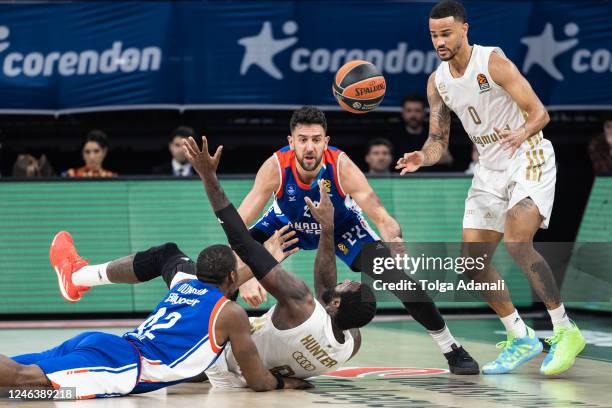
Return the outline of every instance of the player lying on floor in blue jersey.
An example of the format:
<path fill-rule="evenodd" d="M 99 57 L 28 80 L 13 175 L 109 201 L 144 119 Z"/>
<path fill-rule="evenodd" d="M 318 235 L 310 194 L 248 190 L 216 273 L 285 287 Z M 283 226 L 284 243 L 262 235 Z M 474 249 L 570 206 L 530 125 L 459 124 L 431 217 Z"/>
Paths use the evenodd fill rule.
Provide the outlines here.
<path fill-rule="evenodd" d="M 304 281 L 286 271 L 278 262 L 288 255 L 282 250 L 293 244 L 292 233 L 284 234 L 286 228 L 276 232 L 266 244 L 270 253 L 251 237 L 237 212 L 228 200 L 220 186 L 215 173 L 220 153 L 211 158 L 205 146 L 202 152 L 191 138 L 187 157 L 203 180 L 211 203 L 226 232 L 230 244 L 246 265 L 239 269 L 239 281 L 250 279 L 253 273 L 279 302 L 261 317 L 251 319 L 252 338 L 266 368 L 281 375 L 306 378 L 335 371 L 359 351 L 361 340 L 358 328 L 370 322 L 375 315 L 376 305 L 373 294 L 368 287 L 348 280 L 338 284 L 333 240 L 334 232 L 334 208 L 327 195 L 323 194 L 319 204 L 307 201 L 316 220 L 321 223 L 322 231 L 314 267 L 314 296 Z M 89 288 L 73 286 L 72 280 L 91 285 L 110 283 L 138 283 L 162 276 L 169 287 L 174 287 L 177 281 L 191 277 L 197 266 L 174 244 L 168 243 L 105 264 L 93 265 L 78 264 L 73 274 L 67 274 L 60 280 L 63 293 L 73 294 Z M 214 387 L 245 387 L 247 382 L 236 357 L 234 347 L 230 342 L 216 361 L 205 371 Z M 318 186 L 323 191 L 322 183 Z"/>
<path fill-rule="evenodd" d="M 256 391 L 264 391 L 287 388 L 300 389 L 312 388 L 311 384 L 295 378 L 284 378 L 280 372 L 273 373 L 264 367 L 250 333 L 249 321 L 243 308 L 226 297 L 236 292 L 239 284 L 237 272 L 237 259 L 231 248 L 225 245 L 213 245 L 201 251 L 194 269 L 195 274 L 176 279 L 172 288 L 151 314 L 138 328 L 121 336 L 99 332 L 84 332 L 52 349 L 37 353 L 19 355 L 11 358 L 0 355 L 0 386 L 74 388 L 74 398 L 81 399 L 117 396 L 148 392 L 185 381 L 207 370 L 222 356 L 227 345 L 231 342 L 232 352 L 247 386 Z M 85 264 L 76 252 L 70 234 L 60 231 L 51 245 L 51 262 L 62 279 L 69 277 L 71 272 Z M 155 250 L 136 254 L 135 263 L 137 267 L 146 269 L 154 265 L 158 254 Z M 276 279 L 279 272 L 267 274 L 267 279 Z"/>

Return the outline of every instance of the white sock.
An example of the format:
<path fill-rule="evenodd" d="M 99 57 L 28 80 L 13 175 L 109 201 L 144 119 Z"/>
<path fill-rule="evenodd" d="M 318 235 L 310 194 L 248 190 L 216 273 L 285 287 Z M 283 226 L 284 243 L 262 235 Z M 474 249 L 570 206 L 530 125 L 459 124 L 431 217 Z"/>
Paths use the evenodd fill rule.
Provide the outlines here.
<path fill-rule="evenodd" d="M 438 331 L 428 331 L 431 336 L 437 344 L 443 353 L 447 353 L 452 351 L 451 345 L 456 344 L 458 348 L 462 345 L 455 339 L 446 325 L 445 324 L 444 328 Z"/>
<path fill-rule="evenodd" d="M 80 269 L 76 272 L 72 274 L 72 279 L 74 284 L 80 286 L 95 286 L 102 285 L 111 284 L 107 276 L 107 267 L 110 262 L 106 262 L 108 263 L 93 265 L 88 265 Z"/>
<path fill-rule="evenodd" d="M 500 318 L 502 322 L 505 327 L 507 332 L 511 332 L 515 337 L 520 338 L 527 336 L 527 328 L 524 322 L 521 318 L 516 309 L 513 313 L 505 317 Z"/>
<path fill-rule="evenodd" d="M 558 308 L 551 310 L 547 310 L 552 320 L 553 326 L 559 326 L 571 329 L 572 325 L 568 316 L 566 312 L 563 303 Z"/>

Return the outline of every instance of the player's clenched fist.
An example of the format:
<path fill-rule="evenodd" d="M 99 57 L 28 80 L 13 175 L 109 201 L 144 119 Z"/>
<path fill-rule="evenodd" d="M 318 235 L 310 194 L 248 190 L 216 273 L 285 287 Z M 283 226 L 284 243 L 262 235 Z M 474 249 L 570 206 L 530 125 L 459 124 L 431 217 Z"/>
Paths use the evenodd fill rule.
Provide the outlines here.
<path fill-rule="evenodd" d="M 398 160 L 395 168 L 398 170 L 401 170 L 400 175 L 404 175 L 409 172 L 414 172 L 418 170 L 423 164 L 424 160 L 424 154 L 420 151 L 416 151 L 409 153 L 405 153 L 403 157 Z"/>

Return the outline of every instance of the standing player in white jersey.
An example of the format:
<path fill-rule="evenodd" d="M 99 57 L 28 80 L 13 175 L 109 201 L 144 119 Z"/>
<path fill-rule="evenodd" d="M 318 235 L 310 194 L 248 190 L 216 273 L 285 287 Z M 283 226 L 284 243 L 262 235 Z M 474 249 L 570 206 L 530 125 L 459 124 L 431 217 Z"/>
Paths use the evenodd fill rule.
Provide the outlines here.
<path fill-rule="evenodd" d="M 466 201 L 462 238 L 464 255 L 476 257 L 485 253 L 492 254 L 503 236 L 509 254 L 525 273 L 531 285 L 548 309 L 554 328 L 554 336 L 545 340 L 552 346 L 539 371 L 546 375 L 559 374 L 570 368 L 586 343 L 576 325 L 567 316 L 552 272 L 546 261 L 533 247 L 533 238 L 539 227 L 547 229 L 553 205 L 556 176 L 555 157 L 551 143 L 543 137 L 542 130 L 549 120 L 547 111 L 529 84 L 512 62 L 506 58 L 500 48 L 469 45 L 467 37 L 468 28 L 466 12 L 462 4 L 453 0 L 439 2 L 430 13 L 429 25 L 432 42 L 442 62 L 428 80 L 427 91 L 430 108 L 429 137 L 421 150 L 405 154 L 396 167 L 403 175 L 437 163 L 448 145 L 452 109 L 457 114 L 470 138 L 477 146 L 480 157 Z M 542 352 L 542 345 L 531 328 L 527 327 L 519 315 L 506 290 L 482 294 L 501 319 L 507 331 L 507 338 L 498 359 L 483 366 L 483 374 L 499 374 L 509 372 Z M 495 282 L 502 279 L 490 263 L 482 274 L 469 273 L 469 277 L 477 281 Z"/>

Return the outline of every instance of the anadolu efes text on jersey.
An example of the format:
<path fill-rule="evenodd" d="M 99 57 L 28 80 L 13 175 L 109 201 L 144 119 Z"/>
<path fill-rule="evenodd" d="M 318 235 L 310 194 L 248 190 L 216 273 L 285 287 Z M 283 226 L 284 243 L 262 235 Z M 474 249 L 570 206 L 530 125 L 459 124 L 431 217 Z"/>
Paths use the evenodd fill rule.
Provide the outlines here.
<path fill-rule="evenodd" d="M 442 62 L 435 72 L 435 81 L 437 89 L 443 101 L 452 111 L 456 113 L 470 138 L 477 147 L 480 155 L 479 160 L 481 165 L 492 170 L 504 170 L 508 168 L 511 159 L 499 142 L 500 140 L 493 127 L 515 130 L 524 124 L 525 116 L 517 104 L 505 90 L 493 81 L 488 69 L 490 56 L 493 51 L 504 57 L 503 51 L 497 47 L 486 47 L 474 45 L 468 65 L 463 76 L 456 78 L 451 75 L 449 62 Z M 538 132 L 525 141 L 514 157 L 522 153 L 522 150 L 533 149 L 544 141 L 542 132 Z"/>
<path fill-rule="evenodd" d="M 212 364 L 224 348 L 224 344 L 219 345 L 215 338 L 215 324 L 221 310 L 229 301 L 217 287 L 195 279 L 188 281 L 180 282 L 173 287 L 148 318 L 136 329 L 123 336 L 135 345 L 142 357 L 142 370 L 139 384 L 133 392 L 137 393 L 151 391 L 198 375 Z"/>

